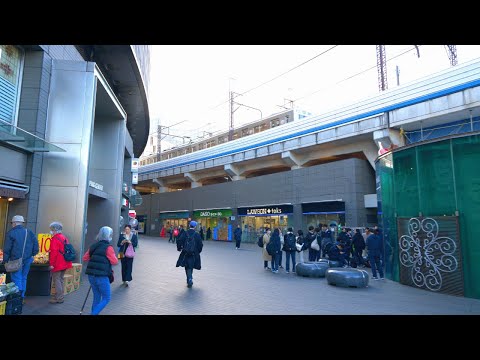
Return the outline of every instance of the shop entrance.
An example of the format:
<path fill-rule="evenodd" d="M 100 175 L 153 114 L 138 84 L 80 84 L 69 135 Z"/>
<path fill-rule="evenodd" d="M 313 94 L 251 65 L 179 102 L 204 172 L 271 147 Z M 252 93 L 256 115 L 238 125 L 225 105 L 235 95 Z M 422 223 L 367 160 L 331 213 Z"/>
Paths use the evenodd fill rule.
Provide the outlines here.
<path fill-rule="evenodd" d="M 272 230 L 278 227 L 282 233 L 285 233 L 287 228 L 292 225 L 289 224 L 289 219 L 288 215 L 278 215 L 276 216 L 242 216 L 242 229 L 244 234 L 246 234 L 241 237 L 247 242 L 256 242 L 259 236 L 264 233 L 266 227 L 270 228 Z"/>
<path fill-rule="evenodd" d="M 175 228 L 176 227 L 178 228 L 181 224 L 185 230 L 188 230 L 187 225 L 188 219 L 165 219 L 163 222 L 163 226 L 167 228 L 165 229 L 169 229 L 171 227 Z"/>
<path fill-rule="evenodd" d="M 200 218 L 199 223 L 202 227 L 204 231 L 204 235 L 205 239 L 210 240 L 210 239 L 215 240 L 231 241 L 232 240 L 229 236 L 229 222 L 227 217 L 211 217 L 209 218 Z M 210 227 L 210 231 L 209 233 L 210 237 L 211 238 L 207 239 L 207 231 Z"/>

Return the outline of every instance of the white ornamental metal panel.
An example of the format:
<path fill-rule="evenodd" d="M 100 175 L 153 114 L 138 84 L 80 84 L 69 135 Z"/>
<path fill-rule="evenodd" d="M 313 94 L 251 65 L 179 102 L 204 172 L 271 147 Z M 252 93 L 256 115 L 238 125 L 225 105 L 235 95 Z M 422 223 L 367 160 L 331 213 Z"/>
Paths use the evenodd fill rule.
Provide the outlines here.
<path fill-rule="evenodd" d="M 425 217 L 397 218 L 399 250 L 400 274 L 400 283 L 432 291 L 461 296 L 464 295 L 463 269 L 458 217 L 452 216 L 444 216 L 440 217 Z"/>

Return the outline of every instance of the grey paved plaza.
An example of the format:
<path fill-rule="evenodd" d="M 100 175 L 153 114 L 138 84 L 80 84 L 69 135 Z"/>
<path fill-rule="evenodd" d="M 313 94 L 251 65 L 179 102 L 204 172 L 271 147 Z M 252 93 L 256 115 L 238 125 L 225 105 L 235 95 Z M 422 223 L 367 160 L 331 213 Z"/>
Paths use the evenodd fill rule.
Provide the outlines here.
<path fill-rule="evenodd" d="M 187 288 L 184 269 L 175 267 L 178 256 L 176 245 L 168 242 L 166 238 L 140 236 L 138 249 L 133 266 L 133 280 L 128 288 L 122 285 L 120 262 L 115 268 L 115 281 L 112 285 L 112 299 L 100 315 L 174 315 L 181 314 L 210 315 L 340 315 L 442 315 L 446 314 L 463 315 L 480 314 L 480 300 L 441 294 L 410 287 L 388 280 L 370 281 L 368 288 L 341 288 L 329 285 L 325 278 L 308 278 L 285 273 L 282 269 L 276 274 L 264 270 L 261 249 L 255 244 L 242 244 L 240 250 L 235 250 L 235 242 L 224 242 L 204 241 L 201 271 L 194 270 L 193 276 L 194 282 L 193 288 Z M 23 310 L 23 315 L 78 315 L 89 287 L 88 279 L 83 273 L 80 289 L 65 296 L 64 304 L 48 304 L 49 296 L 27 297 Z M 89 315 L 93 296 L 91 292 L 83 314 Z M 283 254 L 283 266 L 286 259 Z"/>

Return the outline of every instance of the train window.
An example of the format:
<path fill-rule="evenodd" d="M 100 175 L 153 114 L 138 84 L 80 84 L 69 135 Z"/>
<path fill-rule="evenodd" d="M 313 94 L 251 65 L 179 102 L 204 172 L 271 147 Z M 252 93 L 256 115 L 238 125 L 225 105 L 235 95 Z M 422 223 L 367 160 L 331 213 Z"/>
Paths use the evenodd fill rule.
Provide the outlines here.
<path fill-rule="evenodd" d="M 257 133 L 261 131 L 260 128 L 260 126 L 255 126 L 254 129 L 254 133 Z"/>
<path fill-rule="evenodd" d="M 208 142 L 207 143 L 206 147 L 208 148 L 216 145 L 215 140 L 212 140 Z"/>
<path fill-rule="evenodd" d="M 244 129 L 242 129 L 242 137 L 249 135 L 248 134 L 248 128 Z"/>

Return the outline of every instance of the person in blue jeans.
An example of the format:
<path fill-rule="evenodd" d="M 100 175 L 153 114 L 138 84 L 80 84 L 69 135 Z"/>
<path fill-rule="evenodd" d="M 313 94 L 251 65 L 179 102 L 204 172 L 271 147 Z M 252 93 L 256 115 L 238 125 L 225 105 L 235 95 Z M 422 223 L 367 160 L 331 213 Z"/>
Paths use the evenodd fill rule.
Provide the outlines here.
<path fill-rule="evenodd" d="M 34 257 L 39 251 L 39 245 L 36 237 L 32 231 L 24 227 L 25 222 L 23 216 L 19 215 L 14 215 L 11 222 L 13 228 L 8 231 L 5 238 L 4 253 L 4 262 L 21 258 L 23 259 L 22 268 L 15 272 L 10 273 L 11 281 L 15 283 L 20 291 L 23 299 L 25 296 L 28 274 Z"/>
<path fill-rule="evenodd" d="M 107 226 L 103 226 L 99 231 L 96 238 L 97 242 L 91 245 L 87 251 L 83 256 L 83 260 L 88 262 L 85 273 L 87 274 L 94 295 L 92 306 L 91 315 L 98 315 L 110 301 L 111 295 L 109 276 L 112 270 L 112 265 L 119 264 L 113 246 L 109 243 L 112 241 L 113 229 Z"/>
<path fill-rule="evenodd" d="M 283 249 L 286 253 L 286 273 L 289 273 L 290 267 L 290 258 L 292 262 L 292 272 L 295 272 L 296 260 L 296 238 L 294 234 L 293 233 L 293 229 L 294 228 L 290 227 L 287 229 L 287 233 L 284 238 L 284 245 Z"/>

